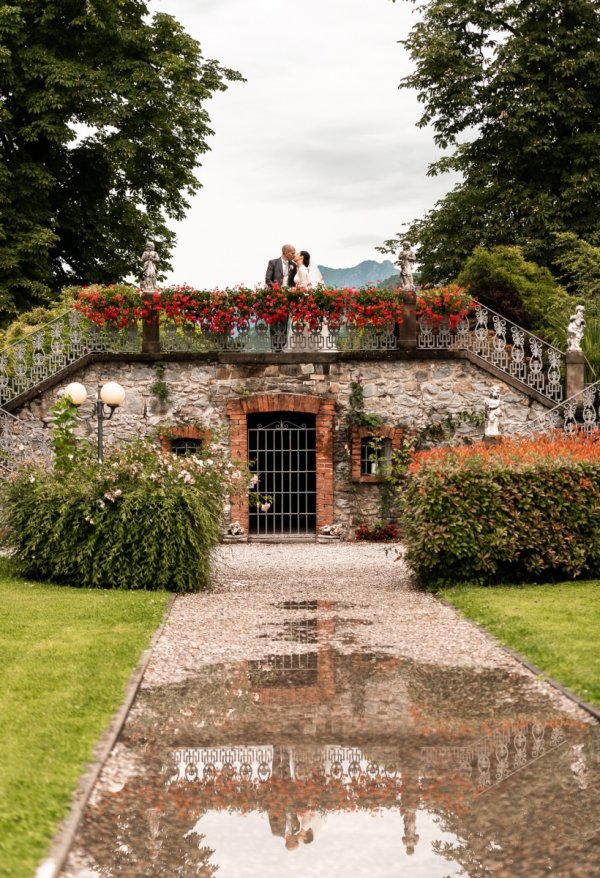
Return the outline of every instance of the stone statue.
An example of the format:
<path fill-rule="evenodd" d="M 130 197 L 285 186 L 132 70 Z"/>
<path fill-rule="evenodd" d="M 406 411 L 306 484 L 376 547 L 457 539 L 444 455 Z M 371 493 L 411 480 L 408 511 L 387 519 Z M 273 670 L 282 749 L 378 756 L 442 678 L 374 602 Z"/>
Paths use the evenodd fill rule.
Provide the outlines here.
<path fill-rule="evenodd" d="M 414 284 L 412 268 L 415 259 L 415 255 L 408 240 L 402 241 L 402 249 L 399 254 L 396 264 L 400 266 L 400 287 L 404 290 L 414 290 Z"/>
<path fill-rule="evenodd" d="M 489 396 L 485 403 L 485 409 L 486 421 L 484 431 L 484 437 L 498 437 L 500 434 L 500 429 L 502 413 L 502 405 L 500 397 L 500 387 L 497 385 L 492 385 Z"/>
<path fill-rule="evenodd" d="M 158 255 L 155 250 L 155 245 L 153 241 L 146 241 L 146 248 L 142 256 L 143 266 L 142 281 L 141 288 L 142 292 L 153 292 L 157 290 L 156 270 L 156 266 L 159 260 Z"/>
<path fill-rule="evenodd" d="M 582 351 L 581 344 L 585 328 L 584 305 L 579 305 L 575 307 L 575 312 L 570 318 L 567 330 L 568 351 Z"/>

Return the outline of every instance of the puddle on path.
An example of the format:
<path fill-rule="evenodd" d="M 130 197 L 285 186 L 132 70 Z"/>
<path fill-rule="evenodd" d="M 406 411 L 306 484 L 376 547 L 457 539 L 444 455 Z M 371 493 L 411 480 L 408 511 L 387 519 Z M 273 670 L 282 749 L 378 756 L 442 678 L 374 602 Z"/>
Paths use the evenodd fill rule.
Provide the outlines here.
<path fill-rule="evenodd" d="M 64 875 L 70 878 L 165 876 L 197 876 L 223 878 L 401 878 L 448 878 L 461 875 L 470 878 L 592 878 L 599 875 L 600 809 L 600 728 L 562 712 L 525 676 L 505 670 L 442 667 L 368 651 L 339 653 L 330 636 L 335 618 L 311 617 L 305 601 L 290 612 L 267 656 L 201 668 L 195 676 L 173 685 L 142 689 L 90 801 Z"/>

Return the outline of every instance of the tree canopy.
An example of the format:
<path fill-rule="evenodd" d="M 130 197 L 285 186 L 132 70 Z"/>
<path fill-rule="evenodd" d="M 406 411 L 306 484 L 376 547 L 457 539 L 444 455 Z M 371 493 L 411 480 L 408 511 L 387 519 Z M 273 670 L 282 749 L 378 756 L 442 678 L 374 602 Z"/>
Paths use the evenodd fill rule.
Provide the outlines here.
<path fill-rule="evenodd" d="M 432 125 L 435 143 L 449 153 L 428 169 L 433 176 L 450 170 L 459 172 L 463 179 L 423 218 L 415 220 L 403 235 L 418 245 L 418 255 L 424 277 L 432 282 L 454 277 L 475 246 L 521 245 L 526 257 L 548 267 L 552 265 L 556 233 L 569 231 L 593 243 L 600 243 L 600 67 L 600 14 L 597 0 L 428 0 L 417 7 L 422 16 L 403 42 L 415 66 L 400 86 L 416 90 L 425 108 L 419 125 Z M 398 245 L 395 237 L 384 244 L 384 253 Z"/>
<path fill-rule="evenodd" d="M 138 262 L 147 235 L 159 241 L 163 268 L 167 267 L 174 236 L 166 222 L 183 218 L 190 195 L 201 186 L 195 174 L 199 156 L 209 149 L 207 139 L 212 132 L 204 102 L 241 75 L 202 56 L 200 46 L 171 15 L 155 14 L 151 20 L 144 0 L 8 0 L 0 5 L 0 321 L 14 312 L 48 300 L 65 284 L 117 282 L 127 276 Z"/>

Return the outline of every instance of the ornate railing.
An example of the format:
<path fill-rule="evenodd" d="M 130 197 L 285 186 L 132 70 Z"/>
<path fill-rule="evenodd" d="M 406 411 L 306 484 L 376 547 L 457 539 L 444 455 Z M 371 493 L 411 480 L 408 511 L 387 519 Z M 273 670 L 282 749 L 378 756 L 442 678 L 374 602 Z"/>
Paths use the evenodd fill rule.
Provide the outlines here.
<path fill-rule="evenodd" d="M 141 326 L 132 326 L 123 331 L 99 328 L 83 318 L 79 312 L 72 310 L 6 348 L 0 352 L 0 406 L 60 372 L 87 354 L 94 352 L 129 353 L 140 351 L 142 342 Z"/>
<path fill-rule="evenodd" d="M 194 323 L 183 324 L 161 319 L 153 353 L 237 352 L 244 353 L 309 353 L 414 350 L 467 350 L 558 404 L 563 398 L 563 378 L 565 355 L 558 349 L 529 333 L 487 308 L 479 307 L 472 318 L 466 318 L 453 327 L 447 319 L 421 317 L 416 330 L 411 319 L 399 325 L 357 327 L 344 322 L 329 327 L 326 320 L 314 331 L 296 331 L 289 321 L 269 326 L 266 322 L 260 321 L 229 336 L 201 331 Z M 0 352 L 0 407 L 62 371 L 90 353 L 141 353 L 146 326 L 140 322 L 123 329 L 100 328 L 87 320 L 77 310 L 72 310 Z"/>
<path fill-rule="evenodd" d="M 424 315 L 418 320 L 417 347 L 424 350 L 467 350 L 550 399 L 559 402 L 563 397 L 562 377 L 565 369 L 565 355 L 562 351 L 523 329 L 506 318 L 486 307 L 480 306 L 476 309 L 474 317 L 467 317 L 451 329 L 450 318 L 430 318 Z"/>
<path fill-rule="evenodd" d="M 50 438 L 32 439 L 30 433 L 31 424 L 16 417 L 0 408 L 0 473 L 5 474 L 18 470 L 21 465 L 31 462 L 39 463 L 42 459 L 50 459 L 51 455 Z"/>
<path fill-rule="evenodd" d="M 600 380 L 587 387 L 581 392 L 560 403 L 527 425 L 527 434 L 533 435 L 555 431 L 560 431 L 566 436 L 581 436 L 591 437 L 600 432 Z"/>
<path fill-rule="evenodd" d="M 313 352 L 396 350 L 400 347 L 396 327 L 392 325 L 381 327 L 365 327 L 360 329 L 344 324 L 330 329 L 325 320 L 319 330 L 311 331 L 306 330 L 296 331 L 291 325 L 279 324 L 269 326 L 265 321 L 259 321 L 246 329 L 231 336 L 202 332 L 189 324 L 180 325 L 167 321 L 162 323 L 160 331 L 161 349 L 166 352 L 189 352 L 218 351 L 256 353 L 285 352 Z"/>

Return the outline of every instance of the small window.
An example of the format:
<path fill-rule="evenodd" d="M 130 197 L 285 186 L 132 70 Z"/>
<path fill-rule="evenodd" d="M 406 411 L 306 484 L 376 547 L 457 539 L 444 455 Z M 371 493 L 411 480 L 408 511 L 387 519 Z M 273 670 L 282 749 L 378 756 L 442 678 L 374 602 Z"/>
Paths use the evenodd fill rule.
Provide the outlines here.
<path fill-rule="evenodd" d="M 178 456 L 184 456 L 196 454 L 201 450 L 203 444 L 202 439 L 184 437 L 186 438 L 170 438 L 171 452 Z"/>
<path fill-rule="evenodd" d="M 389 438 L 384 438 L 373 436 L 366 436 L 361 439 L 361 458 L 360 462 L 361 466 L 360 471 L 361 476 L 376 476 L 383 477 L 388 470 L 391 460 L 391 442 Z"/>

